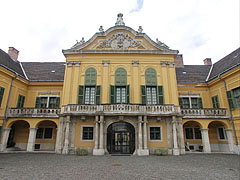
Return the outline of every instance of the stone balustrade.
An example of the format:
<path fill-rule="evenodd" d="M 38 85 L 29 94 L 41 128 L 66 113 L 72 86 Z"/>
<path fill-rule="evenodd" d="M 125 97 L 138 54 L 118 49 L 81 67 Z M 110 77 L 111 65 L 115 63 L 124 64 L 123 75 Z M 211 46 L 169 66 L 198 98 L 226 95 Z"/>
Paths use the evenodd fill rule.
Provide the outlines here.
<path fill-rule="evenodd" d="M 59 112 L 60 114 L 60 109 L 42 108 L 10 108 L 8 112 L 8 117 L 58 117 Z"/>
<path fill-rule="evenodd" d="M 179 114 L 181 113 L 180 108 L 179 106 L 169 105 L 141 105 L 121 104 L 101 105 L 78 105 L 73 104 L 73 105 L 62 106 L 62 114 L 95 114 L 116 115 L 145 115 L 149 114 L 154 115 L 160 115 Z"/>
<path fill-rule="evenodd" d="M 209 108 L 206 108 L 202 109 L 181 109 L 181 112 L 183 116 L 183 118 L 229 118 L 228 115 L 227 109 L 222 109 L 224 108 L 218 109 Z"/>

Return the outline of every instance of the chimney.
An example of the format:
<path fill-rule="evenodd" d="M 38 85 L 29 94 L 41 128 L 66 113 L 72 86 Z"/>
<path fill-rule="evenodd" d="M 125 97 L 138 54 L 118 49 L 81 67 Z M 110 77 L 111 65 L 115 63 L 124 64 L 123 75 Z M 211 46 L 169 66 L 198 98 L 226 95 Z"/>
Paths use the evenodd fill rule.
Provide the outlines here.
<path fill-rule="evenodd" d="M 13 47 L 9 47 L 8 53 L 11 58 L 15 61 L 19 61 L 18 60 L 19 51 Z"/>
<path fill-rule="evenodd" d="M 175 62 L 175 67 L 184 67 L 183 61 L 183 57 L 182 54 L 180 54 L 176 56 L 174 60 Z"/>
<path fill-rule="evenodd" d="M 212 65 L 212 63 L 211 58 L 207 58 L 202 61 L 204 61 L 204 65 Z"/>

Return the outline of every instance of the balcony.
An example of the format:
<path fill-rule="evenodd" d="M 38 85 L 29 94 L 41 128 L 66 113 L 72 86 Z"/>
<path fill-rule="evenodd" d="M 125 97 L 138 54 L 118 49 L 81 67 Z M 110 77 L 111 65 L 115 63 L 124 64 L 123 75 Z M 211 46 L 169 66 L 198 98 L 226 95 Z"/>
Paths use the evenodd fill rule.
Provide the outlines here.
<path fill-rule="evenodd" d="M 62 114 L 84 115 L 88 115 L 92 114 L 97 115 L 178 115 L 181 113 L 180 108 L 179 106 L 169 105 L 141 105 L 121 104 L 101 105 L 78 105 L 73 104 L 73 105 L 62 106 Z"/>
<path fill-rule="evenodd" d="M 181 112 L 183 116 L 183 118 L 199 118 L 197 119 L 212 118 L 225 119 L 229 118 L 228 114 L 227 109 L 217 109 L 209 108 L 206 108 L 202 109 L 181 109 Z"/>
<path fill-rule="evenodd" d="M 50 118 L 59 117 L 58 114 L 60 114 L 60 109 L 41 108 L 10 108 L 9 110 L 8 117 L 21 117 L 30 118 L 34 117 L 43 118 Z"/>

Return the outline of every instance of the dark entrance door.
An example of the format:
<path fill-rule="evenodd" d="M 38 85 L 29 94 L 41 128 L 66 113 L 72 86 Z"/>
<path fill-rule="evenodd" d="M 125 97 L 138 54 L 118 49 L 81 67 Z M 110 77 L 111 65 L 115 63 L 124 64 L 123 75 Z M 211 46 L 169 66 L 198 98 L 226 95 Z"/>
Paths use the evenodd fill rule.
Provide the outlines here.
<path fill-rule="evenodd" d="M 134 128 L 130 123 L 124 122 L 118 122 L 110 125 L 107 130 L 107 148 L 109 153 L 112 154 L 131 154 L 134 152 L 135 148 L 135 132 Z"/>

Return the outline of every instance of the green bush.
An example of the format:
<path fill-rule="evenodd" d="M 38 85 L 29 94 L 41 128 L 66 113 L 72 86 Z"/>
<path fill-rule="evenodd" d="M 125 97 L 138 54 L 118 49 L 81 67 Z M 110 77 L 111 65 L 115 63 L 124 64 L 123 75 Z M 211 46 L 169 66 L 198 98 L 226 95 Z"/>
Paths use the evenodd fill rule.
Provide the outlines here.
<path fill-rule="evenodd" d="M 76 155 L 79 156 L 84 156 L 88 155 L 88 150 L 79 148 L 78 148 L 76 150 Z"/>
<path fill-rule="evenodd" d="M 168 155 L 168 150 L 163 148 L 158 148 L 160 149 L 155 149 L 155 155 L 161 156 L 159 155 L 164 156 Z"/>

